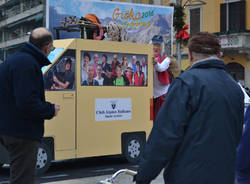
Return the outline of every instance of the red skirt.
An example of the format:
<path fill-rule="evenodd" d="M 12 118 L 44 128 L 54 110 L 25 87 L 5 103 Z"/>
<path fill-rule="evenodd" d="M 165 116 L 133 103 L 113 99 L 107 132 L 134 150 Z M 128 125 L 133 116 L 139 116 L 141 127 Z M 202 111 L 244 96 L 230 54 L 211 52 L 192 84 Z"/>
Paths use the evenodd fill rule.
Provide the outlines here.
<path fill-rule="evenodd" d="M 163 104 L 164 103 L 166 94 L 163 95 L 154 99 L 154 116 L 153 120 L 155 121 L 158 113 L 160 109 L 160 108 Z"/>

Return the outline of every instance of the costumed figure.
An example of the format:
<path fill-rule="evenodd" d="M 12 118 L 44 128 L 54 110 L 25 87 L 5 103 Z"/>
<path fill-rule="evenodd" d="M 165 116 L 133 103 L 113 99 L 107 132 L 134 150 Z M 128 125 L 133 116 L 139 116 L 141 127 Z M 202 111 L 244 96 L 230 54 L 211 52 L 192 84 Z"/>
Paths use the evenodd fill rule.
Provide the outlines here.
<path fill-rule="evenodd" d="M 168 69 L 171 61 L 169 57 L 164 56 L 163 57 L 164 45 L 163 39 L 161 35 L 154 35 L 152 39 L 153 48 L 154 54 L 154 58 L 153 62 L 154 66 L 153 73 L 153 87 L 154 107 L 154 118 L 153 118 L 155 121 L 158 112 L 160 108 L 164 102 L 166 94 L 170 85 L 171 80 L 170 79 L 170 75 Z"/>

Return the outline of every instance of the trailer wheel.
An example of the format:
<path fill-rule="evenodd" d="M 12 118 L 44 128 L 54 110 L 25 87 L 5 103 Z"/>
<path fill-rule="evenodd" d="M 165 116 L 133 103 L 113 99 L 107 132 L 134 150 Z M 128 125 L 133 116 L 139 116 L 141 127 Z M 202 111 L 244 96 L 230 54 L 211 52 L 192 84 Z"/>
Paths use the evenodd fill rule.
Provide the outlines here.
<path fill-rule="evenodd" d="M 127 160 L 132 163 L 138 163 L 139 160 L 141 156 L 143 151 L 144 151 L 145 140 L 141 136 L 134 134 L 128 134 L 123 140 L 123 153 Z"/>
<path fill-rule="evenodd" d="M 41 175 L 45 173 L 49 168 L 51 164 L 52 156 L 52 152 L 49 146 L 45 143 L 41 143 L 38 149 L 37 158 L 36 169 L 36 173 L 37 175 Z"/>

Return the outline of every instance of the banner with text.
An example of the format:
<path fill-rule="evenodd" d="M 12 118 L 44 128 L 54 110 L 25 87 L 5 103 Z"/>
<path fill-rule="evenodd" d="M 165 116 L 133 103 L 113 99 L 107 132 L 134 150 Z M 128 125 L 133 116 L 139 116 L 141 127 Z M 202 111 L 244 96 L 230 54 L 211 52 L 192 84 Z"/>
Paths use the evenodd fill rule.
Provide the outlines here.
<path fill-rule="evenodd" d="M 172 44 L 173 30 L 173 17 L 174 9 L 173 7 L 152 5 L 139 4 L 118 2 L 110 2 L 83 0 L 74 0 L 70 1 L 66 0 L 47 0 L 47 18 L 46 22 L 47 26 L 53 33 L 56 38 L 56 32 L 54 28 L 65 25 L 65 21 L 67 17 L 72 17 L 76 16 L 76 19 L 79 20 L 82 18 L 87 18 L 95 22 L 97 19 L 101 26 L 105 27 L 110 30 L 110 29 L 117 33 L 117 31 L 112 23 L 117 23 L 121 25 L 126 35 L 126 39 L 121 41 L 128 41 L 138 43 L 148 44 L 151 40 L 154 35 L 162 35 L 166 46 L 169 51 Z M 80 37 L 80 32 L 69 32 L 63 31 L 60 35 L 61 38 L 65 38 Z M 110 40 L 109 34 L 104 34 L 105 36 L 104 40 Z"/>
<path fill-rule="evenodd" d="M 132 116 L 132 111 L 131 98 L 98 98 L 96 99 L 95 100 L 95 121 L 105 121 L 124 120 L 131 120 Z"/>

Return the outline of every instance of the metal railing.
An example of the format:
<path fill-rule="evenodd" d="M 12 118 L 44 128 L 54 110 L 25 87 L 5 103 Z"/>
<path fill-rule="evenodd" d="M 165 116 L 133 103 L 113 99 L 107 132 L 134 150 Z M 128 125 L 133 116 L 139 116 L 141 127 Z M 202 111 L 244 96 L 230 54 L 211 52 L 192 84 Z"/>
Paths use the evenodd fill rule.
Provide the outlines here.
<path fill-rule="evenodd" d="M 117 176 L 123 173 L 131 176 L 135 176 L 137 173 L 138 172 L 127 169 L 123 169 L 119 170 L 113 174 L 110 178 L 108 178 L 97 183 L 100 184 L 114 184 L 114 180 L 118 177 Z"/>
<path fill-rule="evenodd" d="M 0 12 L 1 13 L 0 17 L 0 21 L 2 21 L 14 16 L 15 16 L 24 12 L 40 5 L 43 4 L 42 1 L 43 0 L 27 0 L 29 1 L 24 1 L 21 5 L 21 3 L 15 5 L 8 9 L 2 10 L 1 11 L 3 12 Z M 21 7 L 22 5 L 22 9 Z"/>

